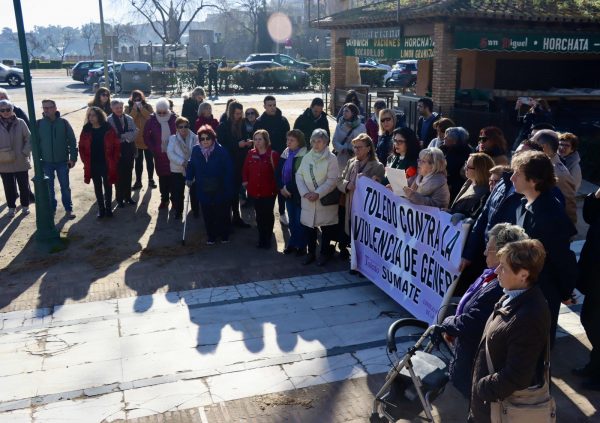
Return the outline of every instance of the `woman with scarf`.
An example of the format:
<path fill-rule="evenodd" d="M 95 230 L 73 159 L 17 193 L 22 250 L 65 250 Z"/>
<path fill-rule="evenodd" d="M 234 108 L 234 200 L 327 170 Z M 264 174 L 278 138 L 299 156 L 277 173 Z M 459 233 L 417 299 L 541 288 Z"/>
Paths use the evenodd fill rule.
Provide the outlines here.
<path fill-rule="evenodd" d="M 396 126 L 396 116 L 393 110 L 389 109 L 384 109 L 380 112 L 379 119 L 379 134 L 376 151 L 377 157 L 382 164 L 386 164 L 390 155 L 393 151 L 393 132 Z"/>
<path fill-rule="evenodd" d="M 216 132 L 219 125 L 219 122 L 213 117 L 211 104 L 207 102 L 204 102 L 199 105 L 198 114 L 194 124 L 194 132 L 196 132 L 201 126 L 208 125 Z"/>
<path fill-rule="evenodd" d="M 111 100 L 110 95 L 110 91 L 104 87 L 100 87 L 96 92 L 93 99 L 88 103 L 88 107 L 97 107 L 101 109 L 108 117 L 112 112 L 110 104 Z"/>
<path fill-rule="evenodd" d="M 175 134 L 176 130 L 176 126 L 175 122 L 177 118 L 175 114 L 170 111 L 168 99 L 164 98 L 159 98 L 156 103 L 156 111 L 149 119 L 144 128 L 144 140 L 148 148 L 151 150 L 155 160 L 156 173 L 158 174 L 161 199 L 159 209 L 168 209 L 169 197 L 171 193 L 170 183 L 171 177 L 170 162 L 167 153 L 168 142 L 171 135 Z"/>
<path fill-rule="evenodd" d="M 22 207 L 22 213 L 25 215 L 29 214 L 30 197 L 28 171 L 31 167 L 29 156 L 31 152 L 30 132 L 24 120 L 16 117 L 13 104 L 8 100 L 0 100 L 0 174 L 3 184 L 5 196 L 8 207 L 8 217 L 14 217 L 16 209 L 17 189 L 18 185 L 20 202 Z"/>
<path fill-rule="evenodd" d="M 175 122 L 177 130 L 176 134 L 170 136 L 167 148 L 167 154 L 170 162 L 171 178 L 171 196 L 176 220 L 181 220 L 183 215 L 185 184 L 185 171 L 192 152 L 193 147 L 198 144 L 198 137 L 190 129 L 190 123 L 185 117 L 178 117 Z M 198 215 L 198 206 L 196 196 L 191 186 L 190 191 L 191 203 L 194 216 Z"/>
<path fill-rule="evenodd" d="M 502 295 L 502 289 L 499 284 L 495 270 L 499 263 L 497 252 L 508 243 L 529 238 L 521 227 L 507 223 L 501 223 L 494 226 L 488 234 L 489 238 L 484 254 L 486 263 L 486 269 L 470 286 L 459 302 L 455 315 L 447 317 L 441 325 L 447 341 L 452 344 L 454 351 L 454 358 L 450 365 L 450 377 L 453 384 L 466 398 L 470 398 L 472 363 L 487 320 L 492 312 L 494 305 Z"/>
<path fill-rule="evenodd" d="M 450 201 L 450 194 L 446 177 L 446 161 L 441 150 L 437 148 L 428 148 L 423 150 L 419 153 L 418 166 L 418 175 L 414 182 L 408 187 L 403 188 L 406 198 L 414 204 L 431 206 L 441 208 L 447 208 Z"/>
<path fill-rule="evenodd" d="M 257 123 L 257 119 L 259 115 L 257 109 L 251 107 L 246 109 L 245 113 L 244 124 L 246 132 L 248 133 L 250 137 L 253 135 L 256 128 Z"/>
<path fill-rule="evenodd" d="M 322 266 L 333 256 L 334 250 L 331 241 L 335 239 L 337 226 L 339 220 L 338 216 L 339 200 L 323 203 L 329 193 L 337 189 L 336 184 L 339 173 L 338 162 L 334 154 L 329 151 L 329 138 L 326 131 L 322 129 L 316 129 L 312 134 L 310 142 L 312 148 L 304 157 L 296 174 L 296 181 L 301 200 L 301 223 L 304 227 L 307 235 L 308 255 L 302 264 L 307 265 L 316 260 L 317 229 L 321 228 L 321 251 L 317 265 Z"/>
<path fill-rule="evenodd" d="M 367 134 L 361 134 L 351 141 L 355 152 L 355 157 L 349 160 L 337 183 L 338 190 L 345 195 L 345 205 L 339 208 L 340 223 L 338 233 L 340 256 L 346 260 L 350 257 L 347 248 L 350 241 L 350 228 L 352 209 L 352 201 L 353 197 L 359 177 L 364 176 L 380 182 L 384 177 L 385 172 L 384 167 L 377 159 L 374 143 Z"/>
<path fill-rule="evenodd" d="M 338 121 L 333 137 L 334 152 L 337 156 L 338 164 L 338 169 L 343 169 L 348 161 L 353 155 L 353 149 L 351 141 L 362 133 L 366 133 L 366 129 L 365 125 L 361 123 L 359 116 L 359 109 L 354 103 L 346 103 L 343 107 L 341 116 Z"/>
<path fill-rule="evenodd" d="M 301 199 L 296 182 L 296 175 L 303 158 L 307 152 L 304 135 L 302 131 L 298 129 L 294 129 L 287 133 L 287 147 L 283 152 L 280 158 L 276 171 L 276 182 L 281 194 L 286 200 L 286 208 L 289 218 L 289 226 L 290 236 L 286 247 L 283 252 L 286 254 L 296 253 L 296 257 L 306 254 L 306 248 L 307 244 L 305 231 L 300 221 L 301 211 Z"/>
<path fill-rule="evenodd" d="M 256 248 L 270 249 L 272 236 L 273 236 L 274 216 L 273 210 L 277 193 L 277 188 L 275 180 L 275 170 L 277 167 L 279 159 L 279 154 L 271 149 L 269 134 L 266 130 L 259 129 L 254 134 L 253 138 L 254 148 L 248 152 L 243 166 L 243 184 L 247 190 L 249 197 L 253 199 L 254 206 L 256 214 L 256 219 L 259 238 Z"/>
<path fill-rule="evenodd" d="M 146 168 L 148 176 L 148 184 L 150 188 L 156 188 L 156 184 L 153 179 L 154 175 L 154 160 L 151 152 L 147 147 L 144 141 L 144 135 L 143 130 L 153 111 L 152 105 L 148 104 L 142 91 L 138 90 L 133 90 L 127 105 L 125 107 L 125 113 L 133 118 L 134 124 L 139 130 L 135 139 L 135 144 L 137 151 L 135 159 L 135 170 L 136 180 L 131 189 L 137 190 L 142 188 L 142 177 L 144 160 L 146 163 Z"/>
<path fill-rule="evenodd" d="M 107 115 L 99 107 L 90 107 L 87 112 L 86 121 L 81 133 L 79 143 L 79 151 L 84 167 L 84 181 L 87 185 L 92 180 L 98 207 L 97 218 L 112 217 L 112 185 L 118 182 L 118 165 L 120 157 L 120 138 L 107 121 Z"/>
<path fill-rule="evenodd" d="M 197 197 L 202 211 L 208 238 L 207 245 L 214 245 L 218 236 L 223 244 L 229 242 L 230 227 L 229 210 L 231 204 L 232 190 L 232 165 L 228 152 L 216 140 L 216 135 L 210 126 L 204 126 L 198 129 L 199 144 L 192 149 L 192 154 L 186 169 L 186 184 L 189 188 L 195 183 Z"/>

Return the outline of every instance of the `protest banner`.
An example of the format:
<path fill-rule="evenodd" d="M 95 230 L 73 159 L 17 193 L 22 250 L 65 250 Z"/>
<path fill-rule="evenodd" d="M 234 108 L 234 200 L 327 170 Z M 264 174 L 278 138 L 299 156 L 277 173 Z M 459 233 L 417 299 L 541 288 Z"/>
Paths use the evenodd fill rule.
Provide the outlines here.
<path fill-rule="evenodd" d="M 442 302 L 450 287 L 459 274 L 459 266 L 468 228 L 461 224 L 454 225 L 451 221 L 451 215 L 434 207 L 416 205 L 401 197 L 397 196 L 380 184 L 368 178 L 358 178 L 352 204 L 351 236 L 352 244 L 352 268 L 360 272 L 369 279 L 415 317 L 430 323 L 435 321 Z"/>

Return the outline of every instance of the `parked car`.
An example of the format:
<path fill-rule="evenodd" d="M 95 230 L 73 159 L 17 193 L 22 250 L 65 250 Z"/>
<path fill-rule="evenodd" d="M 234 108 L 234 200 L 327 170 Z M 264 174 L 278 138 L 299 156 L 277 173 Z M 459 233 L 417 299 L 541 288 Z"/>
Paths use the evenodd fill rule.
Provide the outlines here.
<path fill-rule="evenodd" d="M 387 87 L 407 87 L 416 85 L 417 71 L 417 60 L 400 60 L 402 61 L 397 61 L 393 68 L 384 76 L 384 85 Z"/>
<path fill-rule="evenodd" d="M 368 63 L 364 63 L 359 62 L 359 69 L 378 69 L 378 67 L 376 65 Z"/>
<path fill-rule="evenodd" d="M 276 68 L 286 69 L 286 72 L 282 72 L 277 75 L 282 79 L 278 81 L 281 86 L 292 88 L 300 87 L 306 85 L 309 77 L 308 73 L 302 70 L 285 67 L 278 63 L 269 61 L 256 61 L 252 62 L 243 62 L 233 67 L 233 69 L 246 69 L 250 72 L 256 74 L 256 78 L 265 78 L 260 72 L 269 69 L 278 69 Z M 264 86 L 263 80 L 259 80 L 256 86 Z"/>
<path fill-rule="evenodd" d="M 118 82 L 120 80 L 120 87 L 125 92 L 130 92 L 137 89 L 143 91 L 145 95 L 149 95 L 151 91 L 152 80 L 151 77 L 152 66 L 147 62 L 123 62 L 118 69 L 115 65 L 115 68 Z"/>
<path fill-rule="evenodd" d="M 84 82 L 88 75 L 89 70 L 98 68 L 104 65 L 103 60 L 93 60 L 91 61 L 81 61 L 76 63 L 73 67 L 71 71 L 72 79 L 77 81 Z M 108 60 L 107 63 L 112 63 L 112 60 Z"/>
<path fill-rule="evenodd" d="M 6 82 L 11 86 L 16 87 L 20 86 L 24 78 L 22 69 L 8 66 L 0 63 L 0 82 Z"/>
<path fill-rule="evenodd" d="M 286 67 L 290 68 L 305 69 L 312 66 L 308 63 L 298 61 L 289 56 L 285 54 L 273 53 L 257 53 L 249 55 L 243 63 L 254 62 L 274 62 Z"/>
<path fill-rule="evenodd" d="M 94 69 L 89 70 L 86 78 L 84 78 L 84 84 L 88 85 L 92 85 L 99 81 L 100 77 L 104 74 L 104 66 Z M 118 74 L 120 72 L 121 62 L 113 62 L 115 63 L 108 64 L 108 68 L 109 72 L 113 72 L 114 68 Z"/>
<path fill-rule="evenodd" d="M 360 58 L 362 59 L 359 59 L 359 66 L 364 65 L 366 66 L 363 67 L 367 67 L 366 65 L 370 65 L 380 69 L 385 69 L 383 70 L 389 71 L 393 68 L 392 67 L 388 65 L 379 63 L 373 60 L 369 60 Z"/>

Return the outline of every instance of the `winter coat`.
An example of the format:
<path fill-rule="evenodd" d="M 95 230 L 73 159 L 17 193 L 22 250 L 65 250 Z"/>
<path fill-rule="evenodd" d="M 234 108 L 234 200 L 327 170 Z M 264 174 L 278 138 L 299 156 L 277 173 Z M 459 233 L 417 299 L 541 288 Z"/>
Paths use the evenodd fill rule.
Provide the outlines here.
<path fill-rule="evenodd" d="M 394 169 L 398 169 L 405 170 L 408 185 L 410 186 L 413 183 L 417 176 L 418 170 L 417 162 L 417 158 L 412 159 L 412 160 L 405 157 L 403 158 L 397 154 L 393 154 L 388 157 L 388 160 L 386 166 Z M 388 185 L 389 181 L 385 176 L 381 184 Z"/>
<path fill-rule="evenodd" d="M 42 161 L 48 163 L 65 163 L 70 160 L 74 162 L 78 159 L 77 141 L 73 130 L 68 121 L 60 117 L 60 113 L 56 111 L 56 117 L 52 122 L 49 118 L 45 117 L 37 121 L 38 133 L 41 157 Z"/>
<path fill-rule="evenodd" d="M 335 155 L 328 150 L 326 150 L 321 154 L 311 150 L 302 160 L 300 167 L 296 174 L 296 181 L 301 199 L 301 223 L 310 228 L 333 225 L 338 224 L 338 204 L 327 206 L 321 204 L 320 199 L 336 189 L 336 185 L 339 172 L 337 159 Z M 310 201 L 303 196 L 310 192 L 315 192 L 319 194 L 319 199 L 313 202 Z M 311 175 L 311 168 L 316 180 L 316 188 Z"/>
<path fill-rule="evenodd" d="M 447 208 L 450 201 L 450 195 L 446 179 L 446 175 L 442 173 L 428 175 L 429 177 L 426 181 L 420 174 L 416 179 L 411 186 L 414 191 L 406 197 L 414 204 L 442 208 Z"/>
<path fill-rule="evenodd" d="M 15 113 L 16 117 L 23 120 L 29 128 L 30 126 L 30 122 L 27 115 L 26 114 L 22 109 L 18 107 L 13 105 L 13 112 Z"/>
<path fill-rule="evenodd" d="M 302 115 L 297 118 L 294 124 L 294 129 L 298 129 L 302 131 L 304 135 L 306 143 L 308 146 L 310 138 L 312 134 L 315 129 L 323 129 L 327 132 L 328 136 L 332 136 L 330 134 L 329 124 L 326 112 L 321 112 L 318 118 L 315 119 L 311 109 L 307 108 Z"/>
<path fill-rule="evenodd" d="M 352 201 L 355 190 L 348 191 L 347 187 L 351 180 L 350 178 L 354 175 L 354 183 L 357 183 L 359 173 L 369 178 L 376 176 L 380 182 L 385 177 L 385 170 L 383 165 L 376 160 L 369 160 L 362 169 L 359 168 L 360 164 L 356 158 L 352 158 L 348 162 L 337 182 L 337 188 L 343 193 L 345 193 L 345 217 L 344 226 L 346 234 L 350 235 L 350 230 Z"/>
<path fill-rule="evenodd" d="M 194 122 L 190 122 L 190 125 L 196 134 L 198 130 L 201 126 L 208 125 L 216 132 L 219 126 L 219 122 L 211 115 L 209 119 L 203 116 L 198 116 L 196 120 Z"/>
<path fill-rule="evenodd" d="M 215 148 L 206 161 L 199 144 L 193 147 L 191 157 L 186 169 L 186 181 L 195 181 L 198 199 L 201 204 L 216 204 L 229 202 L 233 197 L 232 165 L 231 160 L 226 150 L 219 144 L 215 142 Z M 216 191 L 207 192 L 205 188 L 210 185 L 215 185 L 218 187 Z"/>
<path fill-rule="evenodd" d="M 0 163 L 0 173 L 13 173 L 26 171 L 31 168 L 30 158 L 31 150 L 30 131 L 25 121 L 16 117 L 11 126 L 9 131 L 0 123 L 0 148 L 10 147 L 15 152 L 15 160 L 7 163 Z"/>
<path fill-rule="evenodd" d="M 242 175 L 243 181 L 246 185 L 248 196 L 255 198 L 261 198 L 272 197 L 276 195 L 278 191 L 275 179 L 275 171 L 277 167 L 279 159 L 279 153 L 268 148 L 265 154 L 261 156 L 257 149 L 253 148 L 247 154 L 243 167 Z"/>
<path fill-rule="evenodd" d="M 234 171 L 241 173 L 242 168 L 246 158 L 248 151 L 250 151 L 251 147 L 239 147 L 239 141 L 244 141 L 251 139 L 251 135 L 246 132 L 244 123 L 241 126 L 241 133 L 239 137 L 234 136 L 231 129 L 231 121 L 227 119 L 219 125 L 216 132 L 218 141 L 227 151 L 232 160 L 234 168 Z"/>
<path fill-rule="evenodd" d="M 486 322 L 491 314 L 496 303 L 503 294 L 502 288 L 492 270 L 488 269 L 472 285 L 479 284 L 489 273 L 494 279 L 481 286 L 464 303 L 462 311 L 459 315 L 448 316 L 442 323 L 444 332 L 455 338 L 454 343 L 454 357 L 450 366 L 450 376 L 454 385 L 466 398 L 470 398 L 471 388 L 472 367 L 476 352 L 484 330 Z"/>
<path fill-rule="evenodd" d="M 170 169 L 171 173 L 177 173 L 185 175 L 186 168 L 194 146 L 198 144 L 198 138 L 196 134 L 191 131 L 189 131 L 187 139 L 183 139 L 179 133 L 170 136 L 167 148 L 167 153 L 170 163 Z"/>
<path fill-rule="evenodd" d="M 135 125 L 133 118 L 131 116 L 124 114 L 122 115 L 125 123 L 127 120 L 127 131 L 119 135 L 117 127 L 114 120 L 117 117 L 112 114 L 108 116 L 107 122 L 112 126 L 116 133 L 122 143 L 128 143 L 134 145 L 135 140 L 137 137 L 137 135 L 140 131 Z M 125 125 L 123 125 L 123 130 L 125 130 Z"/>
<path fill-rule="evenodd" d="M 290 128 L 288 121 L 282 114 L 281 110 L 277 107 L 276 114 L 272 116 L 264 113 L 257 119 L 255 130 L 264 129 L 269 133 L 271 145 L 272 149 L 280 154 L 281 154 L 286 147 L 286 135 Z"/>
<path fill-rule="evenodd" d="M 118 180 L 118 164 L 120 157 L 120 141 L 114 129 L 107 123 L 108 127 L 104 136 L 104 149 L 108 180 L 110 184 L 116 184 Z M 82 130 L 79 141 L 79 153 L 84 166 L 84 183 L 89 184 L 92 176 L 91 153 L 92 136 L 91 127 L 88 123 Z"/>
<path fill-rule="evenodd" d="M 163 152 L 161 137 L 161 127 L 160 123 L 157 119 L 155 114 L 153 114 L 144 127 L 144 141 L 153 154 L 154 158 L 156 173 L 160 176 L 168 176 L 171 174 L 170 169 L 170 162 L 165 148 Z M 176 115 L 172 114 L 168 122 L 171 135 L 175 134 L 176 130 L 175 120 L 176 122 Z"/>
<path fill-rule="evenodd" d="M 571 175 L 568 169 L 561 161 L 557 153 L 554 156 L 550 158 L 554 166 L 555 175 L 557 179 L 556 185 L 560 190 L 564 197 L 565 201 L 565 211 L 572 223 L 575 225 L 577 224 L 577 215 L 576 192 L 577 192 L 575 179 Z"/>
<path fill-rule="evenodd" d="M 468 218 L 476 219 L 481 212 L 489 194 L 489 185 L 487 184 L 480 186 L 474 185 L 471 180 L 467 180 L 454 200 L 450 208 L 450 213 L 454 214 L 459 213 Z"/>
<path fill-rule="evenodd" d="M 379 130 L 379 125 L 374 113 L 373 113 L 371 117 L 365 122 L 366 132 L 373 141 L 377 148 L 377 144 L 379 136 L 378 134 Z"/>
<path fill-rule="evenodd" d="M 562 162 L 567 168 L 569 172 L 573 178 L 575 183 L 575 189 L 577 193 L 581 185 L 582 181 L 582 173 L 581 169 L 580 164 L 581 159 L 579 153 L 576 151 L 566 156 L 560 158 Z"/>
<path fill-rule="evenodd" d="M 198 117 L 198 109 L 201 102 L 199 102 L 195 99 L 191 97 L 185 99 L 183 103 L 182 108 L 181 116 L 186 118 L 192 127 L 196 121 Z"/>
<path fill-rule="evenodd" d="M 433 127 L 433 123 L 442 117 L 436 112 L 432 112 L 431 123 L 428 129 L 427 133 L 423 138 L 421 135 L 422 129 L 424 122 L 423 116 L 419 117 L 417 124 L 417 130 L 416 134 L 418 138 L 421 142 L 423 146 L 428 146 L 431 141 L 437 136 L 437 130 Z"/>
<path fill-rule="evenodd" d="M 151 105 L 143 102 L 141 110 L 138 110 L 133 104 L 125 106 L 124 113 L 132 117 L 135 125 L 139 131 L 136 136 L 135 140 L 135 144 L 136 148 L 141 149 L 148 149 L 144 141 L 144 130 L 146 122 L 148 121 L 153 112 L 153 109 Z"/>
<path fill-rule="evenodd" d="M 540 384 L 543 379 L 543 361 L 549 336 L 550 320 L 547 304 L 539 287 L 534 286 L 510 301 L 505 307 L 501 304 L 507 296 L 503 296 L 496 305 L 486 324 L 484 335 L 477 349 L 473 370 L 471 402 L 468 421 L 479 423 L 491 422 L 489 402 L 506 398 L 516 391 Z M 485 338 L 488 339 L 489 352 L 495 373 L 490 374 L 487 364 Z"/>
<path fill-rule="evenodd" d="M 472 152 L 472 150 L 470 146 L 466 144 L 457 144 L 452 146 L 442 145 L 440 148 L 443 152 L 447 162 L 447 177 L 451 200 L 455 199 L 462 187 L 466 179 L 463 172 L 464 168 L 464 165 Z"/>
<path fill-rule="evenodd" d="M 302 147 L 294 158 L 294 162 L 292 168 L 292 179 L 285 185 L 283 181 L 283 168 L 289 156 L 289 150 L 287 147 L 280 157 L 278 165 L 276 169 L 275 176 L 277 187 L 280 190 L 284 188 L 293 196 L 291 198 L 298 206 L 301 202 L 301 197 L 298 191 L 296 180 L 296 175 L 303 158 L 307 153 L 306 147 Z"/>
<path fill-rule="evenodd" d="M 390 156 L 393 152 L 393 138 L 391 133 L 386 133 L 379 136 L 377 141 L 376 154 L 380 162 L 385 165 L 387 163 Z"/>
<path fill-rule="evenodd" d="M 360 134 L 367 132 L 364 124 L 360 123 L 350 130 L 343 119 L 338 120 L 338 125 L 336 126 L 332 141 L 334 149 L 337 155 L 338 165 L 338 169 L 344 169 L 349 159 L 354 156 L 352 141 L 355 138 Z"/>
<path fill-rule="evenodd" d="M 578 265 L 579 269 L 579 276 L 577 284 L 577 288 L 585 295 L 593 295 L 597 298 L 600 294 L 600 281 L 598 276 L 600 272 L 599 260 L 600 256 L 600 199 L 596 198 L 594 192 L 585 197 L 583 208 L 583 220 L 590 225 L 586 236 L 586 240 L 581 252 Z"/>

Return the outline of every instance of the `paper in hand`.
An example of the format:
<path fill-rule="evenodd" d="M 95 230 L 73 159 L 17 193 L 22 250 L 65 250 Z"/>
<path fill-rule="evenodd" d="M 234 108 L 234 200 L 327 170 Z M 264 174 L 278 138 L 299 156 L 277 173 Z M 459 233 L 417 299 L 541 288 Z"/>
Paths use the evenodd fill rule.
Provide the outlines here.
<path fill-rule="evenodd" d="M 386 167 L 385 169 L 387 178 L 391 186 L 394 193 L 399 196 L 405 197 L 405 194 L 403 188 L 409 186 L 406 177 L 405 170 L 401 169 L 397 169 Z"/>

